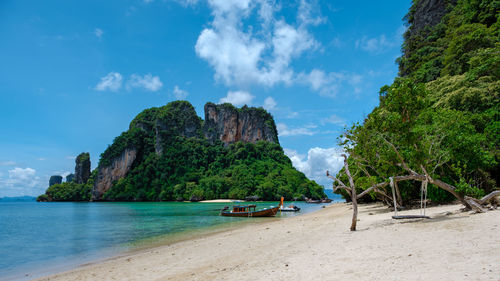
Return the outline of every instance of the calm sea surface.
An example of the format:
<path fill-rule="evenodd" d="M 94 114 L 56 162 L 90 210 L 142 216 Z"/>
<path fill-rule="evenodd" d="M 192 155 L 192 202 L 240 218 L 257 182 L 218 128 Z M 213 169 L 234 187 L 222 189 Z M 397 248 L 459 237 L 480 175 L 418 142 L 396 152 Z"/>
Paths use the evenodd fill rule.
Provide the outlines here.
<path fill-rule="evenodd" d="M 284 219 L 320 209 L 322 204 L 306 204 L 301 202 L 295 203 L 303 209 L 297 214 L 285 213 L 274 218 L 246 219 L 219 216 L 220 209 L 233 203 L 184 203 L 170 202 L 152 203 L 70 203 L 0 202 L 0 280 L 27 279 L 75 267 L 84 263 L 117 255 L 127 251 L 160 243 L 167 243 L 183 238 L 241 224 L 252 224 L 263 220 Z M 277 206 L 278 202 L 257 202 L 258 208 Z"/>

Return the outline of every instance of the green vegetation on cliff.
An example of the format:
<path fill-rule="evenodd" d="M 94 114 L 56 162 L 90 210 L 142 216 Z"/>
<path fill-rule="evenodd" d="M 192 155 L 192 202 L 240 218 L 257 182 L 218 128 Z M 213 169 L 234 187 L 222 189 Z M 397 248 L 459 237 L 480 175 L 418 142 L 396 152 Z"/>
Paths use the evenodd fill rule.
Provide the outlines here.
<path fill-rule="evenodd" d="M 265 200 L 275 200 L 282 196 L 288 199 L 297 198 L 304 196 L 317 198 L 324 197 L 323 189 L 314 182 L 307 179 L 304 175 L 293 168 L 289 159 L 284 154 L 280 146 L 274 143 L 260 141 L 255 144 L 238 142 L 227 147 L 221 142 L 211 145 L 206 139 L 176 137 L 165 147 L 161 156 L 151 153 L 138 165 L 130 171 L 127 177 L 120 179 L 103 197 L 107 200 L 132 200 L 147 201 L 194 200 L 223 198 L 242 199 L 251 195 L 256 195 Z"/>
<path fill-rule="evenodd" d="M 72 181 L 70 182 L 65 182 L 58 184 L 53 185 L 48 188 L 45 193 L 37 197 L 37 201 L 43 201 L 41 202 L 50 201 L 89 201 L 91 198 L 91 192 L 93 187 L 95 176 L 96 176 L 96 169 L 91 175 L 89 179 L 86 184 L 78 184 Z"/>
<path fill-rule="evenodd" d="M 148 201 L 197 200 L 221 198 L 243 199 L 248 196 L 256 196 L 263 200 L 277 200 L 282 196 L 288 199 L 325 198 L 323 188 L 295 169 L 277 141 L 277 130 L 272 116 L 262 108 L 236 108 L 229 104 L 215 105 L 210 103 L 206 105 L 216 110 L 212 114 L 220 114 L 206 127 L 205 121 L 198 117 L 192 105 L 185 101 L 175 101 L 161 107 L 147 109 L 136 116 L 129 126 L 129 130 L 114 139 L 113 143 L 102 153 L 98 166 L 92 174 L 87 184 L 63 183 L 50 187 L 45 194 L 38 198 L 42 201 L 81 201 L 92 200 L 125 201 Z M 219 136 L 233 134 L 228 142 L 219 141 Z M 263 140 L 269 132 L 274 135 L 266 137 L 277 142 Z M 242 141 L 245 137 L 249 140 L 262 139 L 255 141 Z M 245 128 L 246 121 L 250 127 Z"/>
<path fill-rule="evenodd" d="M 375 183 L 385 181 L 392 176 L 408 174 L 409 169 L 453 185 L 460 196 L 479 197 L 497 188 L 500 174 L 500 33 L 500 6 L 499 1 L 489 0 L 429 1 L 415 1 L 407 17 L 409 25 L 403 46 L 403 55 L 399 60 L 401 77 L 396 78 L 392 85 L 383 87 L 380 92 L 380 103 L 361 124 L 356 124 L 346 130 L 341 143 L 349 154 L 349 165 L 360 193 Z M 428 5 L 432 2 L 445 2 L 446 12 L 439 23 L 429 26 L 415 26 L 416 18 L 424 19 L 426 15 L 415 14 L 427 10 L 418 5 Z M 420 197 L 420 182 L 404 181 L 399 184 L 403 201 L 407 203 Z M 429 197 L 432 201 L 441 202 L 454 199 L 452 194 L 429 184 Z M 342 180 L 348 181 L 343 169 L 337 176 Z M 373 193 L 371 198 L 384 200 L 381 196 Z M 390 188 L 385 188 L 386 194 L 390 194 Z M 409 168 L 405 169 L 402 159 Z"/>

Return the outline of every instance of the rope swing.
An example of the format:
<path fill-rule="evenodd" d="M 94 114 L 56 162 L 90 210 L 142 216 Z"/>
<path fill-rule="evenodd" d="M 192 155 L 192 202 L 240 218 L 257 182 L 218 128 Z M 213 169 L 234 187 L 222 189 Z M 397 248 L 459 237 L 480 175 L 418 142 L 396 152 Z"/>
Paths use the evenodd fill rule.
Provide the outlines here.
<path fill-rule="evenodd" d="M 395 189 L 395 185 L 394 181 L 392 177 L 390 177 L 390 184 L 392 191 L 394 207 L 394 212 L 395 212 L 394 216 L 391 217 L 394 219 L 414 219 L 425 218 L 430 219 L 430 217 L 426 216 L 426 210 L 427 190 L 428 181 L 427 179 L 423 181 L 422 182 L 421 186 L 420 215 L 398 215 L 397 213 L 396 194 Z"/>

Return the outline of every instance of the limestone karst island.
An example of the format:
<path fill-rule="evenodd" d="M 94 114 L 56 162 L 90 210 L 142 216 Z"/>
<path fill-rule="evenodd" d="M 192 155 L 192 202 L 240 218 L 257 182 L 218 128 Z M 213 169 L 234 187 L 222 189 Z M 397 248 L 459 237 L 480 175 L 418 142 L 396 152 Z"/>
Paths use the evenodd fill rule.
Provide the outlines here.
<path fill-rule="evenodd" d="M 0 280 L 447 280 L 500 280 L 500 5 L 498 0 L 393 0 L 389 1 L 291 0 L 238 0 L 22 1 L 4 0 L 0 6 L 0 124 Z"/>
<path fill-rule="evenodd" d="M 129 129 L 114 139 L 113 143 L 102 153 L 97 168 L 91 173 L 89 153 L 82 153 L 76 159 L 74 180 L 51 185 L 44 194 L 38 197 L 38 201 L 193 201 L 220 199 L 247 199 L 272 201 L 283 197 L 287 200 L 302 200 L 306 197 L 320 199 L 326 197 L 322 187 L 295 169 L 279 144 L 276 126 L 272 116 L 262 108 L 247 107 L 237 108 L 228 103 L 217 105 L 209 102 L 205 106 L 205 120 L 198 117 L 192 105 L 186 101 L 175 101 L 161 107 L 146 109 L 135 117 L 130 124 Z"/>

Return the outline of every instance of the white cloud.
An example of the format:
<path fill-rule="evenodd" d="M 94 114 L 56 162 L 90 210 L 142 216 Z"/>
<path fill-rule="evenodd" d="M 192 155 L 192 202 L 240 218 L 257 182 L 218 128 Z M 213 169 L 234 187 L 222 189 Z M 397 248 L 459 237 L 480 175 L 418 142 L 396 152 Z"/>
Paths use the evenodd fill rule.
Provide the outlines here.
<path fill-rule="evenodd" d="M 151 74 L 147 74 L 143 76 L 141 76 L 137 74 L 132 74 L 129 79 L 127 83 L 127 87 L 128 89 L 133 88 L 142 88 L 149 91 L 155 92 L 161 89 L 163 85 L 163 84 L 158 76 L 152 76 Z"/>
<path fill-rule="evenodd" d="M 173 0 L 176 2 L 180 4 L 185 7 L 189 6 L 193 6 L 197 4 L 200 1 L 198 0 Z M 145 0 L 148 1 L 154 1 L 152 0 Z"/>
<path fill-rule="evenodd" d="M 321 123 L 324 124 L 332 124 L 342 126 L 344 126 L 346 122 L 344 119 L 334 114 L 326 118 L 322 119 Z"/>
<path fill-rule="evenodd" d="M 328 97 L 334 97 L 341 91 L 347 91 L 347 86 L 352 87 L 355 93 L 359 93 L 361 89 L 363 77 L 360 75 L 352 73 L 339 72 L 335 72 L 325 73 L 324 71 L 317 69 L 313 69 L 309 74 L 303 73 L 299 74 L 299 78 L 302 83 L 310 86 L 311 89 L 320 93 L 320 95 Z"/>
<path fill-rule="evenodd" d="M 403 38 L 402 37 L 407 28 L 402 24 L 388 39 L 385 34 L 380 35 L 372 38 L 365 36 L 355 42 L 355 47 L 360 48 L 365 51 L 377 54 L 382 53 L 392 48 L 396 47 L 400 45 Z"/>
<path fill-rule="evenodd" d="M 298 10 L 298 14 L 297 16 L 298 20 L 304 24 L 318 25 L 322 23 L 326 22 L 326 18 L 325 18 L 320 15 L 320 10 L 316 2 L 310 2 L 305 0 L 301 0 L 300 3 Z"/>
<path fill-rule="evenodd" d="M 16 165 L 16 162 L 12 161 L 2 161 L 1 163 L 0 161 L 0 166 L 12 166 Z"/>
<path fill-rule="evenodd" d="M 286 124 L 282 123 L 278 123 L 277 125 L 278 135 L 281 137 L 291 136 L 306 135 L 311 136 L 317 134 L 318 132 L 314 130 L 317 126 L 313 125 L 305 126 L 306 127 L 293 128 L 289 128 Z"/>
<path fill-rule="evenodd" d="M 100 82 L 96 85 L 95 89 L 98 91 L 104 91 L 108 90 L 113 91 L 117 91 L 121 88 L 123 79 L 121 74 L 117 72 L 111 72 L 106 75 L 106 76 L 102 77 Z"/>
<path fill-rule="evenodd" d="M 369 38 L 365 36 L 361 39 L 357 40 L 355 44 L 356 48 L 361 48 L 362 50 L 374 53 L 380 53 L 384 51 L 388 48 L 394 47 L 394 43 L 387 40 L 385 35 L 383 34 L 378 37 L 370 38 Z"/>
<path fill-rule="evenodd" d="M 45 158 L 41 157 L 36 159 L 39 161 L 44 161 L 47 159 Z"/>
<path fill-rule="evenodd" d="M 255 97 L 248 92 L 244 91 L 229 91 L 226 97 L 221 98 L 218 103 L 230 103 L 236 106 L 242 106 L 246 104 L 251 104 L 251 103 L 253 99 Z"/>
<path fill-rule="evenodd" d="M 36 195 L 38 195 L 42 193 L 45 187 L 42 182 L 39 176 L 36 175 L 36 170 L 29 167 L 25 168 L 16 167 L 8 171 L 8 177 L 5 179 L 0 178 L 0 192 L 4 196 Z"/>
<path fill-rule="evenodd" d="M 36 170 L 31 168 L 22 168 L 16 167 L 8 171 L 8 177 L 3 183 L 5 186 L 10 187 L 22 186 L 31 188 L 36 186 L 39 182 L 39 178 L 36 174 Z"/>
<path fill-rule="evenodd" d="M 280 83 L 289 84 L 295 81 L 294 72 L 290 65 L 293 59 L 299 56 L 306 51 L 316 49 L 320 45 L 307 30 L 307 25 L 320 23 L 316 17 L 312 18 L 313 7 L 303 0 L 299 7 L 297 25 L 291 25 L 282 20 L 274 17 L 275 5 L 273 0 L 245 0 L 239 1 L 217 0 L 209 0 L 209 6 L 212 10 L 214 18 L 209 27 L 204 29 L 199 36 L 195 48 L 197 55 L 208 62 L 215 69 L 215 79 L 227 85 L 239 85 L 256 84 L 270 86 Z M 243 20 L 249 17 L 254 9 L 258 9 L 260 29 L 255 26 L 246 26 Z"/>
<path fill-rule="evenodd" d="M 143 76 L 136 74 L 132 74 L 126 83 L 126 88 L 129 90 L 133 88 L 140 88 L 144 89 L 148 91 L 156 92 L 162 88 L 163 84 L 158 76 L 154 76 L 150 74 L 147 74 Z M 123 81 L 123 77 L 120 73 L 116 72 L 109 72 L 106 76 L 102 77 L 100 82 L 96 85 L 95 90 L 100 91 L 107 91 L 105 90 L 114 91 L 118 91 L 122 87 Z"/>
<path fill-rule="evenodd" d="M 100 39 L 102 37 L 103 33 L 104 33 L 102 29 L 98 28 L 97 27 L 94 31 L 95 36 L 99 38 Z"/>
<path fill-rule="evenodd" d="M 76 158 L 76 156 L 66 156 L 65 158 L 69 160 L 75 160 Z"/>
<path fill-rule="evenodd" d="M 275 100 L 271 97 L 267 97 L 264 101 L 264 103 L 263 108 L 267 110 L 273 110 L 276 106 L 277 104 Z"/>
<path fill-rule="evenodd" d="M 291 160 L 294 167 L 305 174 L 309 178 L 326 187 L 331 187 L 331 180 L 326 177 L 326 170 L 335 175 L 343 166 L 343 157 L 339 156 L 343 153 L 339 147 L 327 148 L 315 147 L 308 150 L 307 156 L 298 153 L 296 150 L 284 149 L 285 153 Z"/>
<path fill-rule="evenodd" d="M 17 167 L 13 169 L 8 171 L 9 175 L 9 178 L 15 180 L 24 181 L 32 177 L 36 174 L 36 170 L 35 170 L 31 168 L 21 168 Z"/>
<path fill-rule="evenodd" d="M 297 112 L 291 111 L 287 114 L 286 118 L 291 119 L 297 118 L 299 117 L 299 113 Z"/>
<path fill-rule="evenodd" d="M 173 93 L 176 98 L 176 99 L 181 100 L 185 99 L 188 95 L 189 93 L 185 90 L 180 89 L 177 85 L 175 85 L 173 91 Z"/>
<path fill-rule="evenodd" d="M 72 174 L 72 172 L 68 171 L 56 171 L 52 174 L 56 175 L 60 175 L 64 180 L 69 174 Z"/>

